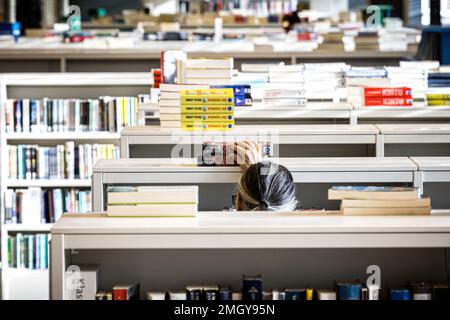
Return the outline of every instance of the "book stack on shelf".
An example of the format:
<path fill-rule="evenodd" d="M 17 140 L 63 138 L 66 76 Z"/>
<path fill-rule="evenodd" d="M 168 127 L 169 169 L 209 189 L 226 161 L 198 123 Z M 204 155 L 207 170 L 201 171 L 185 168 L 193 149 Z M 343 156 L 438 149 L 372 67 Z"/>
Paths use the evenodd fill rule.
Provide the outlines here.
<path fill-rule="evenodd" d="M 175 84 L 166 84 L 162 83 L 160 86 L 160 98 L 159 102 L 160 110 L 160 124 L 161 128 L 174 129 L 181 129 L 181 111 L 182 113 L 181 103 L 180 90 L 194 90 L 209 89 L 209 85 L 197 85 Z"/>
<path fill-rule="evenodd" d="M 108 216 L 116 217 L 195 217 L 198 210 L 198 186 L 144 186 L 142 187 L 109 187 L 107 191 L 107 210 Z"/>
<path fill-rule="evenodd" d="M 386 67 L 388 78 L 390 79 L 392 87 L 409 87 L 415 93 L 423 93 L 428 87 L 428 71 L 417 66 L 413 68 L 397 67 Z"/>
<path fill-rule="evenodd" d="M 8 235 L 7 241 L 8 253 L 8 268 L 20 269 L 41 270 L 49 269 L 49 254 L 48 239 L 50 237 L 46 234 L 26 234 L 19 233 Z"/>
<path fill-rule="evenodd" d="M 411 107 L 413 104 L 413 99 L 412 92 L 411 88 L 407 87 L 387 88 L 381 88 L 370 87 L 362 89 L 364 93 L 363 95 L 364 101 L 363 105 L 367 107 L 374 106 L 396 106 Z"/>
<path fill-rule="evenodd" d="M 426 101 L 428 106 L 450 106 L 450 90 L 449 93 L 427 93 L 426 96 Z"/>
<path fill-rule="evenodd" d="M 86 213 L 91 212 L 92 202 L 91 191 L 87 190 L 54 188 L 56 189 L 43 189 L 39 187 L 30 187 L 26 189 L 6 189 L 4 199 L 5 213 L 4 224 L 20 224 L 32 226 L 42 224 L 54 223 L 65 213 Z"/>
<path fill-rule="evenodd" d="M 184 90 L 180 91 L 181 107 L 181 120 L 180 125 L 181 129 L 189 131 L 224 131 L 233 130 L 235 121 L 234 119 L 235 99 L 242 99 L 234 96 L 234 89 L 206 89 L 204 90 Z"/>
<path fill-rule="evenodd" d="M 101 97 L 98 99 L 91 99 L 87 100 L 77 99 L 49 99 L 45 98 L 41 100 L 23 99 L 8 99 L 6 107 L 6 133 L 14 132 L 18 133 L 23 132 L 95 132 L 100 131 L 116 133 L 121 131 L 123 127 L 137 125 L 137 110 L 138 102 L 136 97 Z"/>
<path fill-rule="evenodd" d="M 58 145 L 55 147 L 40 147 L 36 145 L 7 145 L 9 164 L 9 178 L 21 180 L 50 179 L 90 179 L 93 171 L 94 164 L 100 159 L 114 159 L 119 158 L 119 151 L 118 147 L 112 144 L 83 144 L 77 145 L 72 140 L 62 145 Z"/>
<path fill-rule="evenodd" d="M 345 72 L 351 67 L 345 63 L 306 63 L 304 73 L 306 91 L 307 97 L 324 97 L 332 95 L 332 96 L 336 96 L 338 88 L 345 88 Z"/>
<path fill-rule="evenodd" d="M 234 62 L 233 58 L 189 58 L 186 60 L 184 73 L 186 78 L 181 80 L 182 83 L 193 84 L 220 85 L 232 85 L 232 81 Z"/>
<path fill-rule="evenodd" d="M 304 74 L 304 65 L 280 65 L 278 66 L 270 66 L 268 69 L 268 80 L 269 82 L 263 93 L 263 102 L 268 105 L 273 106 L 305 106 L 307 102 L 306 99 L 306 90 Z"/>
<path fill-rule="evenodd" d="M 329 189 L 328 196 L 329 200 L 337 200 L 341 201 L 341 210 L 343 215 L 431 215 L 431 202 L 430 198 L 421 198 L 418 194 L 418 188 L 398 187 L 383 187 L 365 186 L 361 187 L 357 186 L 336 186 Z"/>
<path fill-rule="evenodd" d="M 387 75 L 387 71 L 383 68 L 361 67 L 352 67 L 350 70 L 346 71 L 347 100 L 347 102 L 355 106 L 360 107 L 364 105 L 364 101 L 363 88 L 372 87 L 383 88 L 387 87 L 391 87 L 391 82 Z"/>

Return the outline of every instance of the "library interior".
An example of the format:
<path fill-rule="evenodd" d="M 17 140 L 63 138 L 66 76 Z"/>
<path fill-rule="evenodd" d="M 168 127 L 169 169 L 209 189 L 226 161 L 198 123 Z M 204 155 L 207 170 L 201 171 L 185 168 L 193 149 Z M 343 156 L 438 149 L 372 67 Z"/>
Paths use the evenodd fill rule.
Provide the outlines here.
<path fill-rule="evenodd" d="M 450 1 L 440 0 L 51 0 L 0 0 L 0 300 L 9 300 L 379 300 L 450 300 Z"/>

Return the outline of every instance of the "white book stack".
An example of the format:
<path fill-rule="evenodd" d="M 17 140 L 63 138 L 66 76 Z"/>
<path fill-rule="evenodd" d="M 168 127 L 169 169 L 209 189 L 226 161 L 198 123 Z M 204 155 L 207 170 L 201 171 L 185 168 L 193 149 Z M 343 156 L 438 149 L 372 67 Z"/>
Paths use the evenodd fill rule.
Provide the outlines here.
<path fill-rule="evenodd" d="M 233 58 L 187 58 L 185 68 L 186 83 L 189 84 L 218 85 L 231 85 L 232 83 L 234 62 Z"/>
<path fill-rule="evenodd" d="M 198 210 L 198 186 L 144 186 L 142 187 L 112 187 L 108 188 L 107 209 L 108 216 L 119 217 L 194 217 Z"/>
<path fill-rule="evenodd" d="M 180 90 L 196 90 L 209 89 L 209 85 L 200 85 L 178 84 L 160 84 L 160 98 L 159 102 L 160 112 L 160 127 L 166 129 L 177 129 L 181 128 L 181 111 L 180 94 Z"/>
<path fill-rule="evenodd" d="M 329 97 L 334 97 L 338 95 L 337 90 L 341 88 L 345 88 L 345 72 L 351 67 L 345 63 L 309 63 L 305 65 L 305 69 L 304 73 L 306 93 L 307 98 L 312 100 L 323 99 L 329 99 Z"/>
<path fill-rule="evenodd" d="M 363 88 L 374 87 L 391 87 L 391 80 L 387 76 L 387 72 L 385 68 L 361 67 L 353 67 L 346 72 L 347 101 L 349 103 L 357 107 L 363 106 L 364 102 L 364 92 Z"/>
<path fill-rule="evenodd" d="M 428 86 L 428 72 L 426 69 L 416 68 L 389 67 L 386 67 L 389 79 L 390 79 L 392 87 L 407 87 L 411 88 L 413 93 L 418 94 L 416 93 L 423 94 L 427 90 Z"/>
<path fill-rule="evenodd" d="M 241 72 L 238 73 L 237 77 L 233 77 L 233 83 L 238 84 L 243 83 L 251 85 L 252 93 L 252 97 L 254 102 L 262 102 L 264 96 L 264 92 L 267 86 L 269 80 L 268 79 L 269 68 L 272 67 L 283 66 L 285 63 L 265 64 L 260 64 L 253 63 L 249 64 L 241 64 Z"/>
<path fill-rule="evenodd" d="M 271 66 L 269 67 L 268 76 L 269 83 L 263 92 L 263 100 L 264 104 L 272 106 L 306 106 L 306 92 L 304 72 L 304 64 L 301 65 L 289 65 Z"/>

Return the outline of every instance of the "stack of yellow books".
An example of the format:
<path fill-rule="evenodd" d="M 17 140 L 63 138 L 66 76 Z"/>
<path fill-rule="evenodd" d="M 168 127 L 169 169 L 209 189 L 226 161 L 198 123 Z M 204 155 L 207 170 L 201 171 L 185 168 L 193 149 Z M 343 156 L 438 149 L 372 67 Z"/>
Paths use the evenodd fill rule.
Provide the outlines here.
<path fill-rule="evenodd" d="M 191 131 L 199 130 L 212 131 L 223 131 L 232 130 L 234 127 L 234 96 L 233 89 L 209 89 L 205 90 L 180 90 L 181 116 L 181 129 Z"/>

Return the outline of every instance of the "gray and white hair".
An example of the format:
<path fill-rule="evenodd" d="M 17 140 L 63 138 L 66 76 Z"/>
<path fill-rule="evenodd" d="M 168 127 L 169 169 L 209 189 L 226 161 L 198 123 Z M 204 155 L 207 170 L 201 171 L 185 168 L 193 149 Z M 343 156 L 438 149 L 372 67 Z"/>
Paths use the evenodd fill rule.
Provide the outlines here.
<path fill-rule="evenodd" d="M 237 192 L 241 200 L 250 211 L 293 211 L 297 209 L 298 202 L 296 198 L 296 187 L 291 174 L 288 169 L 281 165 L 267 161 L 251 165 L 242 175 L 237 186 Z"/>

